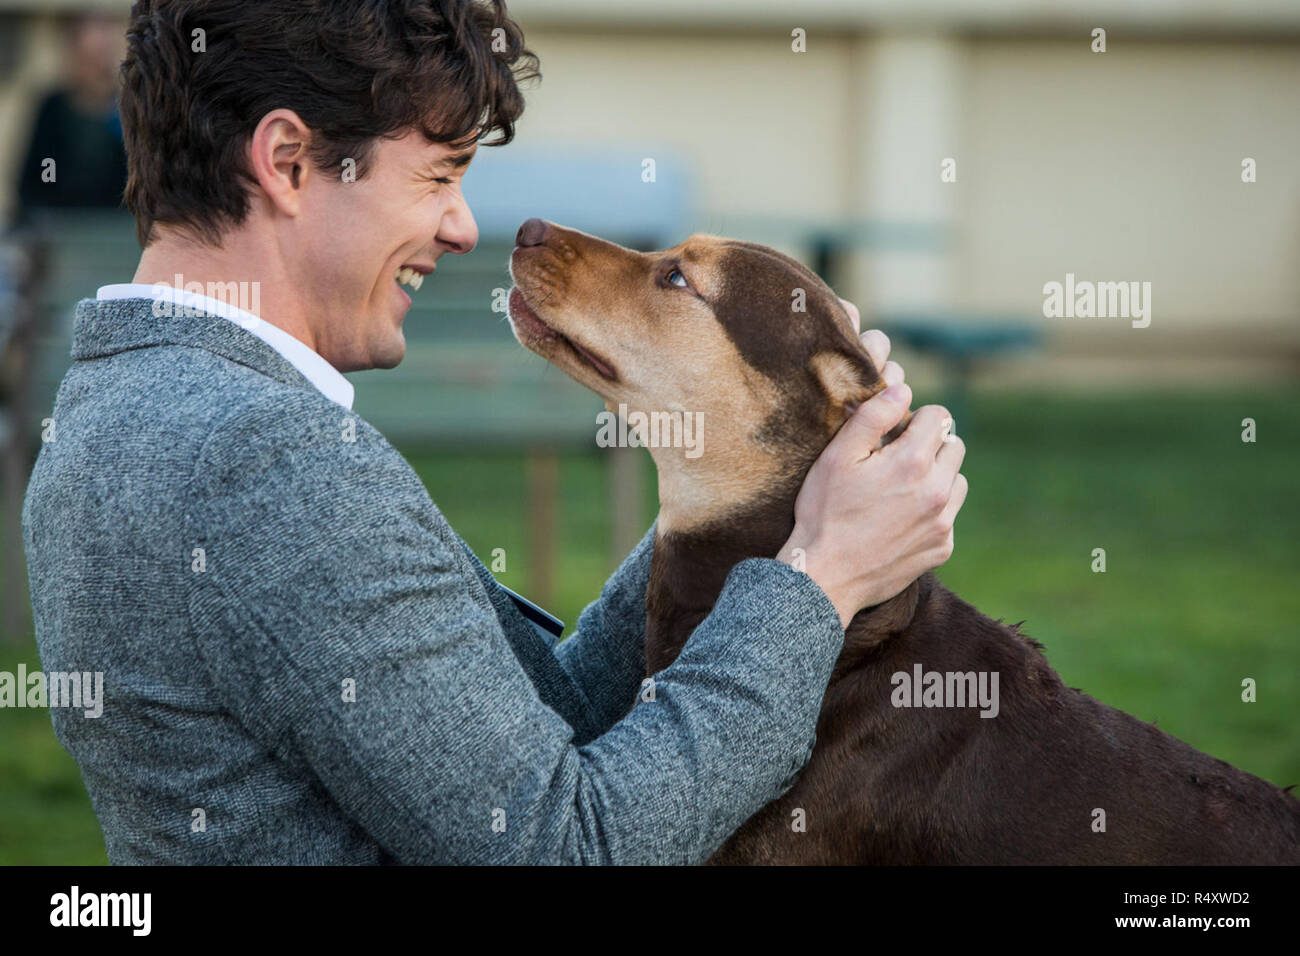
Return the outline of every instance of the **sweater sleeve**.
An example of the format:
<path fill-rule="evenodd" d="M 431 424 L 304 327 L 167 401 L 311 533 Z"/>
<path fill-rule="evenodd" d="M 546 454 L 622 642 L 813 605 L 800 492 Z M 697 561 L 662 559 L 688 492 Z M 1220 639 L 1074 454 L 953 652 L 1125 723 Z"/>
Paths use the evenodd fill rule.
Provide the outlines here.
<path fill-rule="evenodd" d="M 285 761 L 315 776 L 337 804 L 398 861 L 413 863 L 693 863 L 702 861 L 753 813 L 787 789 L 809 756 L 819 705 L 844 636 L 834 607 L 811 578 L 773 559 L 747 559 L 733 568 L 712 613 L 699 625 L 676 662 L 656 676 L 656 694 L 583 746 L 574 745 L 574 728 L 541 701 L 506 640 L 490 601 L 413 471 L 373 428 L 358 428 L 354 441 L 341 441 L 331 413 L 304 399 L 304 407 L 246 408 L 213 432 L 195 466 L 186 521 L 187 547 L 205 551 L 204 571 L 187 577 L 188 604 L 197 647 L 219 696 L 248 732 Z"/>
<path fill-rule="evenodd" d="M 556 654 L 566 672 L 590 704 L 594 722 L 604 732 L 631 709 L 646 672 L 645 653 L 646 619 L 645 593 L 648 584 L 656 525 L 652 524 L 642 539 L 605 584 L 598 599 L 587 605 L 579 616 L 575 632 L 558 644 Z"/>
<path fill-rule="evenodd" d="M 632 707 L 646 675 L 645 655 L 646 615 L 645 593 L 649 579 L 656 524 L 652 526 L 604 585 L 598 598 L 581 611 L 574 631 L 562 641 L 529 626 L 529 636 L 544 644 L 548 655 L 558 664 L 558 673 L 548 680 L 532 674 L 540 696 L 578 731 L 577 738 L 583 743 L 605 732 Z M 453 529 L 451 534 L 470 561 L 479 580 L 491 591 L 504 592 L 495 576 Z M 498 595 L 495 601 L 499 614 L 518 614 L 510 598 Z M 562 678 L 565 688 L 556 688 L 554 678 Z"/>

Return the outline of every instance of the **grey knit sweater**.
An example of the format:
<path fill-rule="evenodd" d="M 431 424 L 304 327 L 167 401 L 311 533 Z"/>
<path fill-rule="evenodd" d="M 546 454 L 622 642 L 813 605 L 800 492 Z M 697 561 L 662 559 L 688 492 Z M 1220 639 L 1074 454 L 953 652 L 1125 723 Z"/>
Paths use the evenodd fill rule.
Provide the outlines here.
<path fill-rule="evenodd" d="M 80 767 L 114 863 L 694 863 L 704 859 L 753 812 L 788 789 L 809 756 L 819 704 L 844 637 L 834 606 L 811 578 L 774 559 L 748 559 L 735 566 L 711 615 L 698 626 L 677 662 L 655 676 L 654 701 L 642 700 L 645 595 L 654 526 L 579 618 L 576 634 L 557 645 L 534 629 L 443 517 L 408 464 L 373 427 L 320 394 L 294 367 L 252 334 L 220 316 L 155 317 L 147 299 L 79 303 L 70 370 L 62 382 L 22 515 L 38 644 L 44 671 L 103 672 L 103 716 L 51 707 L 54 731 Z"/>

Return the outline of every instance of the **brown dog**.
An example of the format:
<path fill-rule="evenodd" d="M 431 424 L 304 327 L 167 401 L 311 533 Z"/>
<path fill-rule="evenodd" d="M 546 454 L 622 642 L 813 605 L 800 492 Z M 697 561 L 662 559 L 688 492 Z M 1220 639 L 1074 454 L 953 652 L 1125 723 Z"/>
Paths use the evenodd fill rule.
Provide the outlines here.
<path fill-rule="evenodd" d="M 822 704 L 813 758 L 791 791 L 756 814 L 710 859 L 715 863 L 899 863 L 1188 864 L 1300 863 L 1300 800 L 1062 683 L 1034 641 L 982 615 L 926 574 L 894 599 L 855 615 Z M 510 318 L 517 339 L 628 416 L 702 412 L 709 427 L 701 455 L 662 445 L 650 448 L 659 472 L 660 509 L 647 600 L 646 672 L 654 674 L 673 661 L 695 627 L 708 615 L 732 566 L 745 558 L 775 555 L 793 530 L 793 504 L 805 474 L 856 404 L 884 387 L 836 295 L 806 266 L 761 245 L 698 235 L 664 252 L 642 253 L 534 219 L 521 226 L 511 264 Z"/>

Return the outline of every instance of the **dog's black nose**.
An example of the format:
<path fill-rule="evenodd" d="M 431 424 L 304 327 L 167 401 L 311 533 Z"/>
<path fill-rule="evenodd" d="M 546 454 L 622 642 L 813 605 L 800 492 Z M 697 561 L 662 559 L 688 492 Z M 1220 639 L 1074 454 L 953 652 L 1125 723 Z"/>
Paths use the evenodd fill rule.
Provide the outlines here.
<path fill-rule="evenodd" d="M 516 245 L 525 247 L 542 245 L 545 241 L 549 232 L 549 225 L 544 221 L 537 218 L 530 218 L 521 225 L 516 237 Z"/>

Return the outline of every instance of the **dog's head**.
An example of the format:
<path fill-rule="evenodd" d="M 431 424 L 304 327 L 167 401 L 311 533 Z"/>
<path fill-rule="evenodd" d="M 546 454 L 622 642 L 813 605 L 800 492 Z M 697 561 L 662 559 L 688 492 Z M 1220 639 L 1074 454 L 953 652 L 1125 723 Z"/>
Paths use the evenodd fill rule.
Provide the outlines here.
<path fill-rule="evenodd" d="M 815 273 L 795 260 L 762 245 L 698 234 L 663 252 L 637 252 L 574 230 L 533 219 L 521 226 L 510 265 L 514 285 L 509 298 L 509 318 L 518 341 L 603 397 L 610 412 L 692 416 L 704 424 L 702 446 L 696 458 L 680 447 L 650 445 L 660 472 L 661 503 L 679 525 L 692 525 L 756 497 L 779 493 L 804 473 L 855 405 L 885 387 L 839 299 Z"/>

